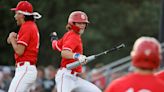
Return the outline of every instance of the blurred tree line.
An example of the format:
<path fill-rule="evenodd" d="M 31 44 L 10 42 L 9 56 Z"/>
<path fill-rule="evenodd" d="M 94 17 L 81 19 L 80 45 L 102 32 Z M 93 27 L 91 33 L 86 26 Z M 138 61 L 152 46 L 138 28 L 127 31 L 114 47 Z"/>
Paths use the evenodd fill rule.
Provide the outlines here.
<path fill-rule="evenodd" d="M 68 17 L 71 12 L 75 10 L 80 10 L 86 12 L 89 18 L 90 23 L 87 28 L 87 29 L 82 37 L 84 45 L 84 54 L 88 56 L 105 50 L 122 43 L 125 43 L 126 48 L 120 50 L 99 58 L 94 61 L 96 62 L 89 63 L 89 66 L 94 67 L 98 63 L 108 64 L 113 61 L 126 56 L 129 55 L 133 44 L 136 39 L 141 36 L 152 36 L 158 38 L 159 23 L 160 17 L 160 0 L 28 0 L 33 4 L 34 10 L 42 14 L 42 18 L 36 21 L 38 25 L 40 32 L 41 39 L 40 42 L 40 48 L 38 61 L 38 65 L 47 65 L 51 64 L 55 66 L 55 67 L 59 66 L 60 60 L 60 53 L 52 50 L 49 35 L 51 32 L 56 31 L 61 38 L 66 31 L 64 26 L 66 26 Z M 12 47 L 5 42 L 7 38 L 9 33 L 13 31 L 17 32 L 19 28 L 16 25 L 14 18 L 14 13 L 10 11 L 10 8 L 15 7 L 20 0 L 1 0 L 0 3 L 0 60 L 0 64 L 7 65 L 14 65 L 14 61 L 13 52 L 14 54 Z"/>

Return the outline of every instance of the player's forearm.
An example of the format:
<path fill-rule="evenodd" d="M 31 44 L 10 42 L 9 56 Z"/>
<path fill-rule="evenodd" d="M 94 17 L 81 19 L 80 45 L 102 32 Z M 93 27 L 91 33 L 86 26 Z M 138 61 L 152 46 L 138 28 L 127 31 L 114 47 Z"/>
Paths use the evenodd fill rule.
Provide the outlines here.
<path fill-rule="evenodd" d="M 64 58 L 69 59 L 73 59 L 73 57 L 74 53 L 68 50 L 62 50 L 61 52 L 61 56 Z"/>
<path fill-rule="evenodd" d="M 13 48 L 16 54 L 17 53 L 20 57 L 24 52 L 24 51 L 21 50 L 21 47 L 20 49 L 17 43 L 17 40 L 15 38 L 11 38 L 10 40 Z"/>
<path fill-rule="evenodd" d="M 61 51 L 61 50 L 58 45 L 57 42 L 57 40 L 53 41 L 52 42 L 52 48 L 55 50 Z"/>
<path fill-rule="evenodd" d="M 12 46 L 15 52 L 16 49 L 17 51 L 17 42 L 15 38 L 11 38 L 10 41 Z"/>

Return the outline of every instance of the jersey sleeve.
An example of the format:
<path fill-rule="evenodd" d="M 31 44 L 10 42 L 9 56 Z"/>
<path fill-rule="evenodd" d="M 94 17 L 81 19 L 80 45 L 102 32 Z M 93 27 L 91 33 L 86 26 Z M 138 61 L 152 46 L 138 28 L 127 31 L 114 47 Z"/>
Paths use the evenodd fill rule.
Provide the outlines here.
<path fill-rule="evenodd" d="M 76 36 L 71 36 L 67 37 L 64 41 L 63 39 L 63 43 L 62 50 L 68 50 L 72 51 L 77 47 L 80 42 Z"/>
<path fill-rule="evenodd" d="M 52 42 L 52 48 L 55 50 L 61 51 L 61 39 L 59 40 L 56 41 L 56 40 Z"/>
<path fill-rule="evenodd" d="M 24 27 L 22 28 L 21 28 L 18 34 L 18 38 L 17 43 L 20 44 L 27 46 L 28 46 L 30 39 L 31 34 L 32 36 L 31 31 L 29 28 L 25 27 Z"/>
<path fill-rule="evenodd" d="M 116 87 L 119 85 L 115 83 L 117 82 L 114 80 L 115 81 L 111 82 L 105 90 L 105 92 L 118 92 L 117 89 L 118 88 L 120 87 Z"/>

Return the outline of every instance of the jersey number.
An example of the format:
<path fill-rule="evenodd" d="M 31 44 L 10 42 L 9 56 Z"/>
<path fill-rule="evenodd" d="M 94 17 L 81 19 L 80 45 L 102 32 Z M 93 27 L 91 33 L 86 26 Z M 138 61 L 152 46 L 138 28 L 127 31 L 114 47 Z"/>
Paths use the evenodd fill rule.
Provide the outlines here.
<path fill-rule="evenodd" d="M 153 92 L 147 89 L 141 89 L 136 92 Z M 129 88 L 126 92 L 135 92 L 133 88 Z"/>

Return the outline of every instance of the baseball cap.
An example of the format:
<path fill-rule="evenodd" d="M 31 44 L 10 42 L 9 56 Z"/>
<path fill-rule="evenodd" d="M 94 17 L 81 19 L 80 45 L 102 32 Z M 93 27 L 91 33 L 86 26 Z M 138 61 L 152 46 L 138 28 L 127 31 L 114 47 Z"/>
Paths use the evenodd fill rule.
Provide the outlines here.
<path fill-rule="evenodd" d="M 32 4 L 27 1 L 21 1 L 17 4 L 16 8 L 12 8 L 9 10 L 14 11 L 16 11 L 22 14 L 27 15 L 33 15 L 35 19 L 38 19 L 42 17 L 38 12 L 33 12 L 33 8 Z"/>

